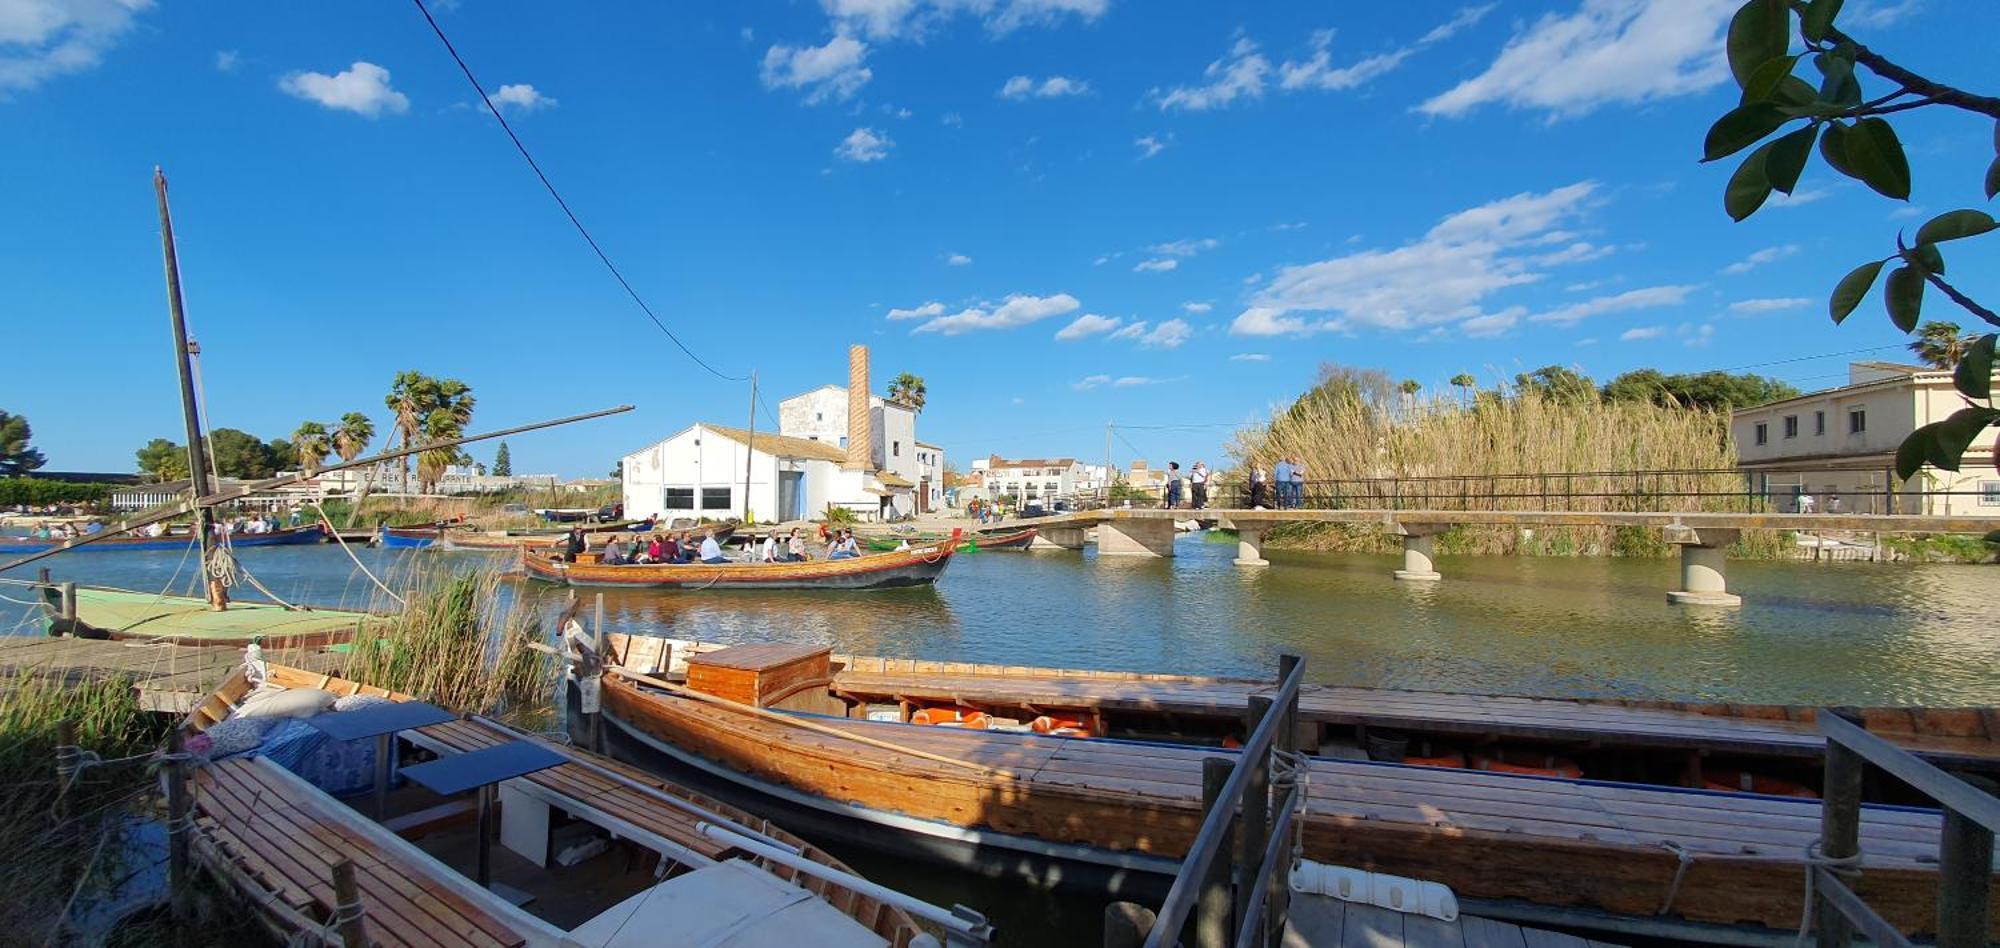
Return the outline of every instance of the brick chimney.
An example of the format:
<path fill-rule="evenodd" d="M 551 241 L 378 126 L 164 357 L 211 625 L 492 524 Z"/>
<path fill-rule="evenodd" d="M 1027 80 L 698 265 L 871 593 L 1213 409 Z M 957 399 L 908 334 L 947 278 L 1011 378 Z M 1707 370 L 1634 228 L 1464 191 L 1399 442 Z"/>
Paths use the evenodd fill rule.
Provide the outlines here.
<path fill-rule="evenodd" d="M 842 468 L 849 470 L 872 470 L 872 439 L 869 382 L 869 349 L 863 345 L 851 345 L 849 352 L 847 456 Z"/>

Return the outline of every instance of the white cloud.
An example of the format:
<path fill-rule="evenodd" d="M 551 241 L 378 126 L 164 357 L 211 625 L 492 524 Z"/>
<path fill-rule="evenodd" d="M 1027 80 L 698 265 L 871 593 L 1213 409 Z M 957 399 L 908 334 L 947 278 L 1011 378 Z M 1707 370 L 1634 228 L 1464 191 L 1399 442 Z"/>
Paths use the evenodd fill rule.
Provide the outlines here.
<path fill-rule="evenodd" d="M 863 64 L 868 53 L 867 44 L 841 33 L 830 39 L 822 47 L 774 45 L 767 50 L 761 69 L 761 79 L 767 89 L 807 89 L 806 103 L 815 104 L 831 99 L 848 99 L 872 78 L 872 71 Z"/>
<path fill-rule="evenodd" d="M 1683 338 L 1685 345 L 1692 347 L 1705 347 L 1710 343 L 1716 332 L 1714 324 L 1703 324 L 1698 327 L 1688 324 L 1683 324 L 1677 329 L 1676 334 Z"/>
<path fill-rule="evenodd" d="M 1156 348 L 1177 348 L 1193 336 L 1192 326 L 1184 320 L 1175 318 L 1160 323 L 1149 332 L 1139 338 L 1139 343 L 1144 346 Z"/>
<path fill-rule="evenodd" d="M 1204 314 L 1209 312 L 1213 309 L 1212 303 L 1191 301 L 1184 303 L 1182 307 L 1184 311 L 1193 314 Z"/>
<path fill-rule="evenodd" d="M 1288 91 L 1307 89 L 1335 91 L 1353 88 L 1396 69 L 1410 55 L 1416 51 L 1412 46 L 1364 58 L 1350 66 L 1336 68 L 1332 66 L 1330 46 L 1335 32 L 1331 30 L 1320 30 L 1313 35 L 1312 42 L 1314 52 L 1311 58 L 1302 62 L 1286 61 L 1279 68 L 1279 86 Z"/>
<path fill-rule="evenodd" d="M 1174 380 L 1144 376 L 1122 376 L 1113 381 L 1112 386 L 1120 388 L 1164 384 Z"/>
<path fill-rule="evenodd" d="M 1057 332 L 1053 338 L 1060 341 L 1070 341 L 1109 331 L 1119 326 L 1122 322 L 1121 318 L 1104 316 L 1096 314 L 1084 314 Z"/>
<path fill-rule="evenodd" d="M 1656 339 L 1664 335 L 1665 330 L 1657 325 L 1647 327 L 1635 327 L 1624 331 L 1618 337 L 1620 341 L 1638 341 Z"/>
<path fill-rule="evenodd" d="M 924 314 L 932 316 L 912 332 L 938 332 L 949 336 L 977 330 L 1009 329 L 1072 312 L 1080 308 L 1079 300 L 1066 293 L 1059 293 L 1045 298 L 1024 294 L 1011 294 L 997 306 L 986 302 L 949 315 Z"/>
<path fill-rule="evenodd" d="M 1115 340 L 1137 340 L 1147 332 L 1148 322 L 1142 320 L 1133 322 L 1124 326 L 1111 334 L 1108 338 Z"/>
<path fill-rule="evenodd" d="M 333 75 L 309 72 L 291 74 L 280 81 L 279 86 L 285 92 L 332 109 L 350 111 L 372 118 L 384 112 L 401 113 L 408 110 L 410 99 L 390 86 L 390 72 L 381 66 L 358 60 L 346 71 Z"/>
<path fill-rule="evenodd" d="M 994 34 L 1003 35 L 1024 27 L 1053 25 L 1070 16 L 1088 22 L 1102 15 L 1108 7 L 1110 0 L 821 0 L 821 5 L 838 26 L 877 39 L 920 38 L 928 31 L 961 12 L 981 17 L 987 29 Z"/>
<path fill-rule="evenodd" d="M 1427 45 L 1443 41 L 1458 33 L 1475 25 L 1496 7 L 1498 3 L 1488 3 L 1483 5 L 1462 8 L 1452 19 L 1436 27 L 1419 39 L 1418 44 Z"/>
<path fill-rule="evenodd" d="M 214 62 L 216 70 L 224 72 L 233 72 L 241 60 L 238 50 L 222 50 L 215 53 Z"/>
<path fill-rule="evenodd" d="M 1747 273 L 1759 266 L 1795 255 L 1803 249 L 1797 244 L 1787 244 L 1761 249 L 1752 253 L 1743 260 L 1726 266 L 1721 272 L 1733 275 Z"/>
<path fill-rule="evenodd" d="M 1055 98 L 1087 94 L 1090 90 L 1089 84 L 1085 81 L 1062 76 L 1051 76 L 1038 83 L 1026 75 L 1016 75 L 1008 80 L 998 93 L 1000 97 L 1016 101 L 1031 98 Z"/>
<path fill-rule="evenodd" d="M 1906 17 L 1918 11 L 1921 6 L 1921 0 L 1903 0 L 1899 2 L 1889 2 L 1857 3 L 1843 12 L 1839 25 L 1851 32 L 1857 29 L 1884 29 L 1895 25 Z"/>
<path fill-rule="evenodd" d="M 1685 301 L 1687 295 L 1699 287 L 1689 285 L 1664 285 L 1636 289 L 1613 295 L 1599 297 L 1529 316 L 1528 321 L 1563 326 L 1571 326 L 1588 317 L 1609 313 L 1679 305 Z"/>
<path fill-rule="evenodd" d="M 1500 312 L 1472 317 L 1460 323 L 1460 329 L 1466 336 L 1474 338 L 1488 338 L 1498 336 L 1515 326 L 1518 322 L 1522 311 L 1522 307 L 1513 307 Z"/>
<path fill-rule="evenodd" d="M 1201 111 L 1228 106 L 1240 98 L 1256 99 L 1262 96 L 1267 78 L 1272 69 L 1270 61 L 1259 52 L 1255 42 L 1247 38 L 1239 38 L 1226 56 L 1210 63 L 1203 71 L 1205 82 L 1199 85 L 1177 87 L 1163 94 L 1156 92 L 1161 110 L 1180 109 Z"/>
<path fill-rule="evenodd" d="M 1198 239 L 1183 239 L 1170 242 L 1152 245 L 1146 248 L 1149 252 L 1160 255 L 1176 257 L 1191 257 L 1200 252 L 1216 248 L 1220 245 L 1220 241 L 1214 238 L 1202 238 Z"/>
<path fill-rule="evenodd" d="M 946 310 L 945 305 L 940 302 L 932 301 L 913 308 L 893 308 L 888 311 L 887 318 L 891 321 L 923 318 L 927 319 L 942 316 Z"/>
<path fill-rule="evenodd" d="M 1765 298 L 1749 299 L 1733 302 L 1728 307 L 1729 312 L 1743 314 L 1756 314 L 1800 308 L 1812 305 L 1813 299 L 1796 298 Z"/>
<path fill-rule="evenodd" d="M 1588 210 L 1598 185 L 1587 181 L 1541 193 L 1522 193 L 1449 215 L 1418 240 L 1390 250 L 1366 249 L 1314 263 L 1284 267 L 1250 298 L 1249 306 L 1231 323 L 1231 334 L 1256 336 L 1302 334 L 1356 326 L 1400 330 L 1471 319 L 1486 315 L 1480 304 L 1498 290 L 1543 279 L 1537 251 Z"/>
<path fill-rule="evenodd" d="M 963 123 L 963 118 L 958 112 L 947 112 L 942 115 L 940 120 L 942 124 L 948 127 L 962 127 Z"/>
<path fill-rule="evenodd" d="M 1072 389 L 1087 390 L 1112 382 L 1111 376 L 1106 375 L 1092 375 L 1084 378 L 1072 384 Z"/>
<path fill-rule="evenodd" d="M 496 110 L 505 110 L 511 107 L 517 112 L 531 112 L 554 107 L 558 104 L 557 100 L 542 94 L 531 84 L 504 84 L 488 97 Z"/>
<path fill-rule="evenodd" d="M 1238 353 L 1230 357 L 1230 361 L 1245 362 L 1268 362 L 1271 358 L 1268 354 L 1260 353 Z"/>
<path fill-rule="evenodd" d="M 866 163 L 884 159 L 894 143 L 891 139 L 871 128 L 857 128 L 846 137 L 834 151 L 836 156 L 845 160 L 860 163 Z"/>
<path fill-rule="evenodd" d="M 947 255 L 945 259 L 948 265 L 953 266 L 964 266 L 969 265 L 973 262 L 972 258 L 967 255 L 960 253 L 952 253 Z"/>
<path fill-rule="evenodd" d="M 135 14 L 151 7 L 151 0 L 6 0 L 0 3 L 0 101 L 11 92 L 30 90 L 57 76 L 86 71 L 96 66 L 102 58 L 132 27 Z"/>
<path fill-rule="evenodd" d="M 1179 265 L 1179 260 L 1170 258 L 1160 258 L 1141 261 L 1132 268 L 1136 272 L 1167 272 L 1177 269 Z"/>
<path fill-rule="evenodd" d="M 1926 211 L 1925 207 L 1913 205 L 1905 205 L 1894 209 L 1887 214 L 1888 219 L 1894 220 L 1911 219 L 1922 216 Z"/>
<path fill-rule="evenodd" d="M 1135 139 L 1133 143 L 1140 151 L 1139 160 L 1147 159 L 1158 155 L 1167 145 L 1152 134 Z"/>
<path fill-rule="evenodd" d="M 1572 283 L 1565 286 L 1564 291 L 1572 293 L 1583 292 L 1594 289 L 1604 284 L 1604 280 L 1593 280 Z"/>
<path fill-rule="evenodd" d="M 1812 189 L 1800 187 L 1796 189 L 1789 195 L 1779 192 L 1772 193 L 1766 203 L 1766 207 L 1784 208 L 1795 207 L 1819 201 L 1830 196 L 1831 192 L 1827 189 Z"/>
<path fill-rule="evenodd" d="M 1488 102 L 1549 111 L 1554 117 L 1578 116 L 1610 103 L 1634 103 L 1701 92 L 1729 80 L 1723 53 L 1722 31 L 1736 0 L 1583 0 L 1577 11 L 1568 15 L 1546 14 L 1509 41 L 1486 71 L 1419 105 L 1418 110 L 1434 116 L 1458 117 Z"/>

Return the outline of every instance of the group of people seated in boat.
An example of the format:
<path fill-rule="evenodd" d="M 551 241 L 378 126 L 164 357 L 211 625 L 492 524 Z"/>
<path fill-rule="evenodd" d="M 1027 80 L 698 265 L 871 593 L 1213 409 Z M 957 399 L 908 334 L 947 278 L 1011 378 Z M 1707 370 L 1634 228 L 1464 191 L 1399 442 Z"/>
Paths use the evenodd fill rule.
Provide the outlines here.
<path fill-rule="evenodd" d="M 655 534 L 650 537 L 639 537 L 630 541 L 615 536 L 600 549 L 598 563 L 602 565 L 661 565 L 694 563 L 717 564 L 729 562 L 713 530 L 707 530 L 698 544 L 691 542 L 684 544 L 671 534 Z M 562 550 L 564 560 L 573 562 L 588 549 L 588 539 L 580 527 L 571 529 L 565 540 Z"/>
<path fill-rule="evenodd" d="M 91 520 L 80 529 L 73 523 L 48 524 L 44 523 L 37 526 L 29 533 L 32 539 L 52 540 L 66 540 L 75 538 L 81 535 L 90 535 L 98 533 L 104 529 L 101 523 Z"/>
<path fill-rule="evenodd" d="M 217 523 L 217 531 L 235 535 L 256 535 L 273 533 L 285 528 L 275 513 L 266 512 L 253 517 L 235 517 L 224 523 Z M 297 526 L 297 515 L 295 511 L 293 524 Z"/>

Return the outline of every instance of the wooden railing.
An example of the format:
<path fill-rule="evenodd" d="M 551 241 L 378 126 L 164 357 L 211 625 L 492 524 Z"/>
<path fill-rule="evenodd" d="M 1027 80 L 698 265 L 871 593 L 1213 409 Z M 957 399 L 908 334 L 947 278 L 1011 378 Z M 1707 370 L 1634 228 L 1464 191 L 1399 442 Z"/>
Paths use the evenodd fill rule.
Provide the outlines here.
<path fill-rule="evenodd" d="M 1271 696 L 1252 695 L 1248 712 L 1249 735 L 1238 757 L 1213 757 L 1203 761 L 1204 820 L 1143 942 L 1147 948 L 1163 948 L 1183 943 L 1184 934 L 1195 948 L 1277 948 L 1286 926 L 1292 858 L 1292 827 L 1304 791 L 1295 778 L 1299 764 L 1295 744 L 1303 661 L 1287 654 L 1280 659 L 1279 687 Z M 1107 942 L 1115 940 L 1107 923 Z"/>
<path fill-rule="evenodd" d="M 1941 948 L 1971 948 L 1988 944 L 1989 908 L 1995 831 L 2000 831 L 2000 799 L 1861 728 L 1856 715 L 1823 709 L 1817 714 L 1818 729 L 1827 739 L 1821 836 L 1817 857 L 1809 867 L 1820 948 L 1847 948 L 1857 931 L 1881 946 L 1908 946 L 1912 943 L 1861 899 L 1850 885 L 1860 874 L 1859 834 L 1863 775 L 1870 763 L 1941 804 L 1945 811 L 1938 855 L 1939 881 L 1937 944 Z"/>

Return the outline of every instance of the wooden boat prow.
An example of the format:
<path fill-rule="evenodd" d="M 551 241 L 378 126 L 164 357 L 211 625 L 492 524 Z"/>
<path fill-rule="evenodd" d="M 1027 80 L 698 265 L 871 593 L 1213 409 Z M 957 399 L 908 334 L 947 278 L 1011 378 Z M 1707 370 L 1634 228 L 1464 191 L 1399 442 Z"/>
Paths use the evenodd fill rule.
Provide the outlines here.
<path fill-rule="evenodd" d="M 203 864 L 247 896 L 265 922 L 285 938 L 322 932 L 332 908 L 325 872 L 342 857 L 356 864 L 372 942 L 419 945 L 596 945 L 607 914 L 646 910 L 629 898 L 582 926 L 564 930 L 520 909 L 439 863 L 386 824 L 375 824 L 263 757 L 236 758 L 196 770 L 196 851 Z M 556 750 L 567 760 L 553 768 L 507 781 L 516 793 L 602 826 L 672 862 L 657 889 L 683 904 L 707 887 L 723 886 L 745 898 L 770 887 L 795 886 L 814 897 L 804 908 L 782 908 L 791 925 L 810 923 L 795 936 L 833 945 L 878 944 L 898 948 L 936 944 L 911 914 L 883 897 L 842 862 L 777 825 L 616 761 L 574 747 L 559 747 L 483 718 L 471 717 L 402 732 L 403 740 L 444 757 L 514 741 L 531 741 Z M 340 696 L 365 694 L 403 702 L 411 697 L 371 685 L 268 663 L 264 680 L 283 688 L 318 688 Z M 240 669 L 186 717 L 185 730 L 196 735 L 215 727 L 252 689 L 247 669 Z M 692 916 L 682 916 L 673 930 L 693 937 Z"/>
<path fill-rule="evenodd" d="M 950 562 L 962 537 L 956 532 L 950 540 L 905 551 L 836 559 L 818 559 L 801 562 L 754 563 L 750 562 L 604 565 L 588 554 L 572 564 L 551 556 L 524 550 L 520 560 L 524 573 L 533 578 L 576 586 L 638 587 L 698 591 L 718 589 L 761 589 L 872 590 L 926 585 L 936 582 Z"/>

